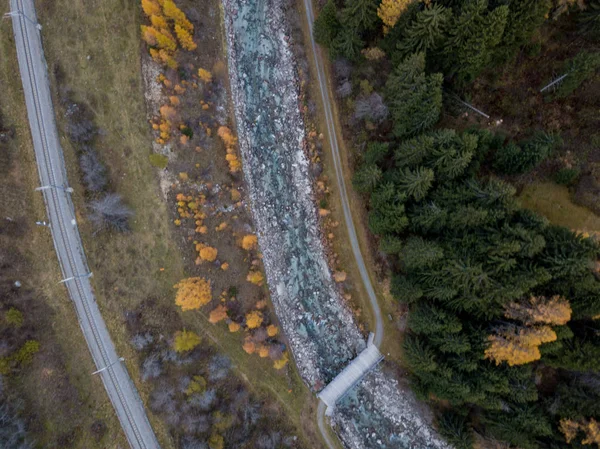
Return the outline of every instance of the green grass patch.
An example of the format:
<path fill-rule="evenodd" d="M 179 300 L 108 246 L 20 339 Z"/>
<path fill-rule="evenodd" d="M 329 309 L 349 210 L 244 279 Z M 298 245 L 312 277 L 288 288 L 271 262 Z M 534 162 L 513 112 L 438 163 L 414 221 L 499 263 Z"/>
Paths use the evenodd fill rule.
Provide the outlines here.
<path fill-rule="evenodd" d="M 164 169 L 167 167 L 168 163 L 168 157 L 161 154 L 158 154 L 154 153 L 149 156 L 149 158 L 151 165 L 155 167 L 160 169 Z"/>
<path fill-rule="evenodd" d="M 552 223 L 570 228 L 571 229 L 590 232 L 600 232 L 600 218 L 587 208 L 574 204 L 571 199 L 571 196 L 567 187 L 554 184 L 550 182 L 540 182 L 531 184 L 524 188 L 519 198 L 523 206 L 535 211 L 548 218 Z"/>

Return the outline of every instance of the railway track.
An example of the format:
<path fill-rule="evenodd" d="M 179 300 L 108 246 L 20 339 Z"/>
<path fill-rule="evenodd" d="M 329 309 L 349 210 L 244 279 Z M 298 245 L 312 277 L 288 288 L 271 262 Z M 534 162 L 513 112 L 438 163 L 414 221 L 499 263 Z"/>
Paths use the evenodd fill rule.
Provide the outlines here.
<path fill-rule="evenodd" d="M 32 0 L 11 0 L 11 12 L 21 74 L 41 185 L 55 248 L 68 292 L 76 307 L 79 322 L 100 375 L 131 447 L 135 449 L 159 449 L 159 445 L 150 425 L 136 390 L 124 366 L 114 362 L 119 360 L 94 298 L 89 277 L 89 270 L 75 219 L 75 210 L 67 189 L 68 181 L 62 151 L 59 144 L 55 118 L 52 106 L 46 67 L 39 33 L 31 34 L 30 29 L 36 26 L 35 11 Z M 41 80 L 36 71 L 44 73 Z"/>

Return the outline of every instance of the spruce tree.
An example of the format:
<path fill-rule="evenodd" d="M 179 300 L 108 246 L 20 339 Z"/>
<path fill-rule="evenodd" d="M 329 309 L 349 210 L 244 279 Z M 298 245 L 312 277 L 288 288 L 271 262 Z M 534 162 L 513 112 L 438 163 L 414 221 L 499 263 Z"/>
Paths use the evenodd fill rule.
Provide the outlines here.
<path fill-rule="evenodd" d="M 382 174 L 381 169 L 374 164 L 366 164 L 361 167 L 355 171 L 353 178 L 353 184 L 356 190 L 363 193 L 370 192 L 374 189 L 382 178 Z"/>
<path fill-rule="evenodd" d="M 502 4 L 508 4 L 509 10 L 506 24 L 502 38 L 496 50 L 496 58 L 501 62 L 505 61 L 513 57 L 519 49 L 529 41 L 533 35 L 546 19 L 552 5 L 552 0 L 504 0 Z"/>
<path fill-rule="evenodd" d="M 314 22 L 314 32 L 313 30 L 315 41 L 331 50 L 332 45 L 341 28 L 341 25 L 337 15 L 337 9 L 333 0 L 328 0 L 321 10 L 318 16 Z"/>
<path fill-rule="evenodd" d="M 444 254 L 443 249 L 433 241 L 424 240 L 423 238 L 415 236 L 411 236 L 406 241 L 404 246 L 400 252 L 399 255 L 400 260 L 406 270 L 418 270 L 432 265 L 436 262 L 443 258 Z"/>
<path fill-rule="evenodd" d="M 487 0 L 472 0 L 465 3 L 460 15 L 456 16 L 449 28 L 449 34 L 443 54 L 443 65 L 447 74 L 453 75 L 458 83 L 463 85 L 473 81 L 490 62 L 496 47 L 502 38 L 508 15 L 508 6 L 502 5 L 489 12 Z"/>
<path fill-rule="evenodd" d="M 342 20 L 341 30 L 337 34 L 334 40 L 332 41 L 330 49 L 334 58 L 341 57 L 345 58 L 351 61 L 355 61 L 359 58 L 360 52 L 364 46 L 364 42 L 358 33 L 357 33 Z"/>
<path fill-rule="evenodd" d="M 427 194 L 433 183 L 434 179 L 434 173 L 431 169 L 423 167 L 417 167 L 413 170 L 406 168 L 398 170 L 397 185 L 400 191 L 418 201 L 422 200 Z"/>
<path fill-rule="evenodd" d="M 452 11 L 438 4 L 436 4 L 431 7 L 425 9 L 417 14 L 415 18 L 405 30 L 403 38 L 397 45 L 397 51 L 399 56 L 403 59 L 413 53 L 425 52 L 428 54 L 440 48 L 443 44 L 452 16 Z"/>
<path fill-rule="evenodd" d="M 346 0 L 345 7 L 342 11 L 343 21 L 344 25 L 350 27 L 353 32 L 357 34 L 362 34 L 363 32 L 373 30 L 378 20 L 377 13 L 377 8 L 379 4 L 379 0 Z"/>
<path fill-rule="evenodd" d="M 388 105 L 395 123 L 394 133 L 399 137 L 406 137 L 417 134 L 431 127 L 438 121 L 442 103 L 442 92 L 441 87 L 443 79 L 442 74 L 425 75 L 425 56 L 422 52 L 410 56 L 397 66 L 387 80 L 385 93 Z"/>
<path fill-rule="evenodd" d="M 561 83 L 555 93 L 555 97 L 559 98 L 563 98 L 568 96 L 572 93 L 585 81 L 594 75 L 600 67 L 600 53 L 592 53 L 585 51 L 581 51 L 572 59 L 566 62 L 564 72 L 568 75 Z"/>

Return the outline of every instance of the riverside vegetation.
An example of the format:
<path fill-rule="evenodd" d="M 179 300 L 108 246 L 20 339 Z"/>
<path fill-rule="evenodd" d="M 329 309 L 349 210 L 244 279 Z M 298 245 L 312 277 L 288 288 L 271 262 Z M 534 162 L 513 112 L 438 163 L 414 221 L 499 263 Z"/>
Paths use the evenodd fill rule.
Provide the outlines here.
<path fill-rule="evenodd" d="M 456 448 L 518 447 L 524 449 L 600 446 L 600 285 L 597 267 L 600 248 L 596 240 L 553 223 L 518 204 L 515 184 L 560 154 L 563 142 L 557 132 L 538 126 L 518 133 L 500 128 L 500 123 L 478 123 L 453 119 L 455 93 L 467 94 L 483 73 L 510 65 L 540 32 L 566 22 L 574 23 L 586 49 L 561 63 L 568 77 L 554 90 L 538 96 L 554 107 L 582 90 L 596 92 L 600 54 L 589 39 L 598 32 L 600 4 L 595 0 L 587 2 L 556 1 L 442 0 L 417 1 L 393 0 L 327 0 L 315 23 L 315 39 L 328 49 L 334 63 L 337 89 L 349 135 L 357 147 L 354 185 L 368 199 L 368 222 L 392 271 L 391 293 L 409 312 L 403 357 L 416 393 L 435 407 L 439 429 Z"/>

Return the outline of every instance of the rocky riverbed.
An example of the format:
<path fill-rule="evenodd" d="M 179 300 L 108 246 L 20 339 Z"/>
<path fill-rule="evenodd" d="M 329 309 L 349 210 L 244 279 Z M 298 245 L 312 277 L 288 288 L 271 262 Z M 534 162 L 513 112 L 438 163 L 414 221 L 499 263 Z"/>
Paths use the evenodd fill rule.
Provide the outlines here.
<path fill-rule="evenodd" d="M 305 128 L 301 114 L 295 67 L 286 32 L 286 22 L 279 0 L 223 0 L 228 48 L 229 72 L 240 148 L 256 226 L 272 300 L 299 370 L 306 383 L 315 391 L 325 386 L 365 347 L 365 342 L 339 292 L 327 264 L 320 234 L 305 145 Z M 437 441 L 428 423 L 420 417 L 414 400 L 401 394 L 395 383 L 376 370 L 351 392 L 337 410 L 333 420 L 344 443 L 350 448 L 441 448 L 445 446 Z"/>

